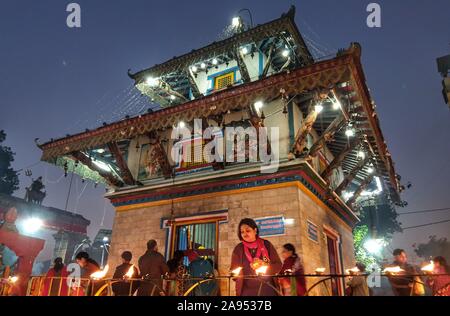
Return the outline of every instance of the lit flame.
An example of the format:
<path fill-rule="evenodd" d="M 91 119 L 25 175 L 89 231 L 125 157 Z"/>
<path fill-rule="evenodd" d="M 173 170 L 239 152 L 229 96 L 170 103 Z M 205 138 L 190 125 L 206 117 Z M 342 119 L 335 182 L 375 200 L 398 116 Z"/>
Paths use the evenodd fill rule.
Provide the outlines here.
<path fill-rule="evenodd" d="M 318 268 L 314 271 L 317 273 L 324 273 L 326 269 L 322 267 Z"/>
<path fill-rule="evenodd" d="M 231 271 L 232 275 L 236 276 L 239 275 L 242 269 L 242 267 L 237 267 L 237 268 Z"/>
<path fill-rule="evenodd" d="M 383 270 L 383 273 L 399 273 L 405 271 L 398 266 L 394 266 L 396 267 L 388 267 Z"/>
<path fill-rule="evenodd" d="M 17 282 L 19 278 L 16 276 L 12 276 L 14 277 L 9 277 L 9 282 L 12 283 L 16 283 Z"/>
<path fill-rule="evenodd" d="M 357 273 L 361 271 L 356 267 L 355 267 L 351 269 L 347 269 L 346 272 L 348 274 L 353 273 Z"/>
<path fill-rule="evenodd" d="M 421 268 L 422 271 L 427 272 L 433 272 L 434 270 L 434 262 L 432 261 L 429 262 L 431 263 Z"/>
<path fill-rule="evenodd" d="M 262 275 L 266 274 L 267 270 L 268 270 L 268 266 L 267 265 L 263 265 L 261 266 L 254 271 L 258 274 L 256 275 Z"/>
<path fill-rule="evenodd" d="M 90 277 L 94 279 L 98 279 L 97 280 L 101 279 L 105 277 L 107 272 L 108 272 L 109 266 L 110 265 L 106 265 L 103 270 L 98 271 L 91 274 Z"/>
<path fill-rule="evenodd" d="M 134 273 L 134 265 L 131 265 L 131 266 L 127 272 L 124 276 L 124 278 L 132 278 Z"/>

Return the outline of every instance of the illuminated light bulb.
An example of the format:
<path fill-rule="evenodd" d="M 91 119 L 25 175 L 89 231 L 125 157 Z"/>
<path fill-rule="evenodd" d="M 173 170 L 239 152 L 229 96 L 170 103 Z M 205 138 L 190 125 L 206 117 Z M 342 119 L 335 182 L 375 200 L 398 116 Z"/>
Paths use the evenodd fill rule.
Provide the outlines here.
<path fill-rule="evenodd" d="M 348 200 L 354 196 L 354 194 L 355 193 L 351 192 L 344 191 L 342 194 L 344 199 L 347 200 Z"/>
<path fill-rule="evenodd" d="M 218 63 L 218 61 L 215 57 L 212 61 L 213 66 L 214 65 L 217 65 Z"/>
<path fill-rule="evenodd" d="M 369 173 L 370 174 L 374 173 L 374 168 L 370 167 L 367 169 L 368 174 Z"/>
<path fill-rule="evenodd" d="M 242 54 L 246 55 L 247 53 L 248 55 L 248 48 L 247 47 L 243 47 L 241 50 Z"/>
<path fill-rule="evenodd" d="M 362 159 L 366 158 L 365 157 L 365 153 L 362 151 L 358 151 L 358 157 Z"/>
<path fill-rule="evenodd" d="M 354 129 L 350 128 L 349 128 L 345 131 L 345 135 L 348 137 L 352 137 L 355 136 L 355 133 Z"/>
<path fill-rule="evenodd" d="M 287 225 L 293 225 L 295 222 L 296 221 L 292 218 L 286 218 L 288 219 L 284 219 L 284 223 Z"/>
<path fill-rule="evenodd" d="M 103 242 L 107 242 L 109 239 L 109 238 L 105 236 L 104 238 L 103 236 Z"/>
<path fill-rule="evenodd" d="M 383 240 L 379 239 L 370 239 L 364 243 L 364 248 L 370 253 L 375 254 L 380 252 L 383 246 Z"/>
<path fill-rule="evenodd" d="M 334 102 L 333 100 L 333 104 L 332 107 L 334 110 L 338 110 L 341 109 L 341 104 L 339 100 L 335 100 Z"/>
<path fill-rule="evenodd" d="M 202 62 L 200 66 L 203 70 L 204 69 L 206 68 L 206 64 Z"/>
<path fill-rule="evenodd" d="M 170 95 L 170 99 L 173 100 L 177 99 L 176 98 L 174 95 Z"/>
<path fill-rule="evenodd" d="M 288 57 L 290 55 L 290 51 L 288 49 L 284 49 L 286 50 L 283 50 L 282 55 L 284 57 Z"/>
<path fill-rule="evenodd" d="M 195 65 L 191 67 L 191 69 L 194 73 L 197 72 L 198 69 L 197 66 L 196 67 Z"/>
<path fill-rule="evenodd" d="M 149 86 L 154 87 L 158 85 L 159 84 L 159 80 L 155 78 L 151 77 L 148 77 L 146 80 L 146 82 Z"/>
<path fill-rule="evenodd" d="M 31 233 L 37 232 L 43 225 L 43 221 L 41 219 L 37 218 L 29 218 L 24 222 L 23 226 L 26 232 Z"/>
<path fill-rule="evenodd" d="M 241 23 L 240 17 L 233 17 L 232 20 L 232 26 L 235 28 L 239 27 Z"/>
<path fill-rule="evenodd" d="M 317 104 L 316 106 L 315 104 L 315 112 L 319 113 L 318 114 L 322 112 L 324 108 L 321 104 Z"/>
<path fill-rule="evenodd" d="M 261 101 L 256 101 L 254 104 L 255 110 L 259 111 L 263 106 L 265 104 Z"/>
<path fill-rule="evenodd" d="M 184 121 L 180 121 L 178 125 L 179 128 L 184 128 L 186 125 Z"/>

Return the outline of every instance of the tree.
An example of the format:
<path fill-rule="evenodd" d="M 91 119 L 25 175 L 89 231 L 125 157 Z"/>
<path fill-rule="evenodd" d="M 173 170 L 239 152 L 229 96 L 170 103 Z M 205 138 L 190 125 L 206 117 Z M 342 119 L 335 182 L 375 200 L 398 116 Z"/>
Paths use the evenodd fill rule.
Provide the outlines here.
<path fill-rule="evenodd" d="M 6 133 L 2 130 L 0 130 L 0 192 L 11 196 L 13 192 L 19 188 L 18 172 L 11 168 L 11 164 L 14 160 L 15 153 L 12 152 L 11 148 L 3 145 L 2 144 L 6 138 Z"/>
<path fill-rule="evenodd" d="M 427 260 L 436 256 L 441 256 L 445 257 L 448 262 L 450 261 L 450 241 L 447 240 L 447 238 L 438 238 L 434 235 L 429 237 L 429 241 L 425 244 L 413 245 L 415 249 L 414 250 L 418 256 Z"/>
<path fill-rule="evenodd" d="M 363 263 L 367 266 L 375 264 L 381 265 L 383 258 L 381 257 L 382 251 L 378 254 L 371 254 L 365 247 L 365 243 L 369 240 L 375 237 L 378 241 L 384 245 L 389 244 L 394 233 L 402 231 L 401 224 L 397 220 L 398 215 L 396 212 L 394 207 L 382 196 L 372 204 L 361 206 L 359 217 L 360 221 L 357 226 L 353 229 L 355 256 L 356 260 Z M 376 236 L 373 236 L 372 232 L 376 232 Z"/>

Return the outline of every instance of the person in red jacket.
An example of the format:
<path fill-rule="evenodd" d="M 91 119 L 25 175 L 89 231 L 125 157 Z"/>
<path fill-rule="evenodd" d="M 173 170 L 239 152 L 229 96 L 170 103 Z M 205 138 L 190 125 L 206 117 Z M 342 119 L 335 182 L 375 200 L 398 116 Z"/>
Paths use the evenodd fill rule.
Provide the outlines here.
<path fill-rule="evenodd" d="M 66 268 L 61 257 L 59 257 L 54 260 L 54 265 L 47 273 L 43 283 L 43 287 L 40 294 L 42 296 L 68 296 L 68 288 L 67 281 L 68 273 Z"/>
<path fill-rule="evenodd" d="M 296 296 L 304 296 L 306 292 L 306 283 L 304 275 L 304 269 L 300 257 L 296 253 L 295 247 L 292 244 L 288 243 L 283 246 L 281 256 L 283 260 L 283 265 L 280 274 L 285 274 L 290 275 L 295 277 L 296 287 Z M 292 291 L 292 277 L 282 278 L 279 279 L 282 290 L 284 296 L 290 296 L 295 294 Z"/>

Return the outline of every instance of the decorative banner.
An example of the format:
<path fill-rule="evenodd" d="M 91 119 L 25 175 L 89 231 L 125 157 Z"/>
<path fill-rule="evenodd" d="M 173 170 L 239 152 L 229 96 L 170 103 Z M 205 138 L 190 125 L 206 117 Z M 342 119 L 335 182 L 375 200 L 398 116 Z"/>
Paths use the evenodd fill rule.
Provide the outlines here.
<path fill-rule="evenodd" d="M 273 217 L 267 217 L 255 219 L 256 224 L 258 225 L 259 231 L 259 236 L 262 237 L 282 235 L 286 234 L 285 233 L 284 218 L 283 216 L 275 216 Z"/>

